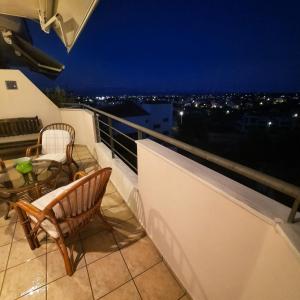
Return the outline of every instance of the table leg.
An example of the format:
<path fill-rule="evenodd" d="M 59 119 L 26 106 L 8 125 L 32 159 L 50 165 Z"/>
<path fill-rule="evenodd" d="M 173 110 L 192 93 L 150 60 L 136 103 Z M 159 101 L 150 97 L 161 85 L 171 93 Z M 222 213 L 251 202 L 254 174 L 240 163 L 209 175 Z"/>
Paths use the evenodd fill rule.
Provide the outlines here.
<path fill-rule="evenodd" d="M 7 208 L 7 210 L 5 215 L 4 218 L 6 221 L 9 217 L 9 213 L 11 209 L 11 205 L 9 201 L 6 202 Z"/>

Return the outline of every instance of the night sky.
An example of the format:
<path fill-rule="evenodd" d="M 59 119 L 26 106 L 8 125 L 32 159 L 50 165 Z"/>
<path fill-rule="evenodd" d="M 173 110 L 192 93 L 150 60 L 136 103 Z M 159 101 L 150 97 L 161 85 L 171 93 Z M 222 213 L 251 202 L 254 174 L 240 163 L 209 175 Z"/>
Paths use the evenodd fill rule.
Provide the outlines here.
<path fill-rule="evenodd" d="M 30 24 L 34 43 L 64 64 L 67 68 L 54 82 L 40 75 L 28 73 L 31 79 L 41 88 L 58 85 L 77 92 L 89 94 L 113 94 L 126 93 L 131 94 L 164 93 L 229 92 L 252 92 L 300 91 L 300 1 L 254 0 L 237 1 L 223 0 L 102 0 L 91 17 L 70 54 L 66 52 L 63 45 L 53 32 L 50 36 L 41 31 L 38 24 Z"/>

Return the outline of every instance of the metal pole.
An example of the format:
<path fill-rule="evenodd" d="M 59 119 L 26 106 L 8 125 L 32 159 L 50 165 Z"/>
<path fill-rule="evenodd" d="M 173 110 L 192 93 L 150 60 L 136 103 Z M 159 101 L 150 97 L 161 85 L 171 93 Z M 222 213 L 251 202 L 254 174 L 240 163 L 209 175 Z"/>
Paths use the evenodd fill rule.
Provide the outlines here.
<path fill-rule="evenodd" d="M 138 140 L 144 139 L 143 138 L 143 132 L 139 130 L 137 131 L 138 135 Z"/>
<path fill-rule="evenodd" d="M 97 113 L 94 114 L 94 115 L 96 130 L 96 137 L 97 143 L 100 143 L 101 141 L 101 134 L 99 121 L 100 119 L 100 115 Z"/>
<path fill-rule="evenodd" d="M 110 144 L 112 156 L 113 159 L 115 156 L 114 142 L 113 139 L 112 124 L 112 120 L 109 116 L 108 119 L 109 132 Z"/>
<path fill-rule="evenodd" d="M 290 213 L 288 217 L 288 223 L 294 223 L 295 221 L 295 217 L 297 213 L 300 203 L 300 199 L 298 198 L 299 199 L 295 199 Z"/>

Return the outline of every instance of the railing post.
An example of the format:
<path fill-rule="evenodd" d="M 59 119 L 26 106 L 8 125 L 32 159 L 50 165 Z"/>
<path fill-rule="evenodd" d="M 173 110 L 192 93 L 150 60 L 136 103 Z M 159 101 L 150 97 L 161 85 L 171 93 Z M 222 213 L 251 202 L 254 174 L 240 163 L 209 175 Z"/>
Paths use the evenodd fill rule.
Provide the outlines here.
<path fill-rule="evenodd" d="M 99 121 L 100 117 L 100 115 L 96 113 L 94 113 L 94 117 L 96 132 L 96 137 L 97 143 L 100 143 L 101 141 L 101 134 Z"/>
<path fill-rule="evenodd" d="M 113 137 L 112 126 L 112 121 L 110 117 L 108 117 L 108 123 L 109 131 L 110 145 L 112 154 L 112 158 L 116 157 L 115 156 L 114 145 Z"/>
<path fill-rule="evenodd" d="M 143 139 L 143 132 L 139 130 L 137 131 L 138 135 L 138 140 Z"/>
<path fill-rule="evenodd" d="M 288 218 L 288 223 L 294 223 L 295 221 L 295 217 L 297 213 L 300 203 L 300 199 L 298 198 L 297 197 L 294 201 L 293 205 L 291 209 L 291 211 Z"/>

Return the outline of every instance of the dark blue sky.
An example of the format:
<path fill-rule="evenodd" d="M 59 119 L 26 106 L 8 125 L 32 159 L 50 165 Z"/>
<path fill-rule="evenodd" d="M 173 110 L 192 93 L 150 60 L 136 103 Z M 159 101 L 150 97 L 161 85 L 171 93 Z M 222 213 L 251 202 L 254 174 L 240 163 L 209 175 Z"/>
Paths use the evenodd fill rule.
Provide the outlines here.
<path fill-rule="evenodd" d="M 39 75 L 29 74 L 33 81 L 41 87 L 59 85 L 69 89 L 85 93 L 113 93 L 126 92 L 130 93 L 169 92 L 215 92 L 238 91 L 300 91 L 300 1 L 254 0 L 237 1 L 223 0 L 122 0 L 102 0 L 93 14 L 70 54 L 66 53 L 64 47 L 55 34 L 45 35 L 36 23 L 30 26 L 35 44 L 65 64 L 66 69 L 54 82 Z"/>

